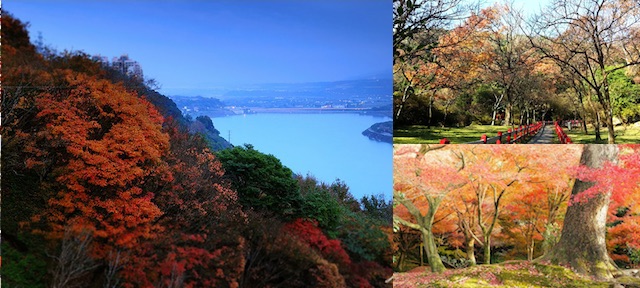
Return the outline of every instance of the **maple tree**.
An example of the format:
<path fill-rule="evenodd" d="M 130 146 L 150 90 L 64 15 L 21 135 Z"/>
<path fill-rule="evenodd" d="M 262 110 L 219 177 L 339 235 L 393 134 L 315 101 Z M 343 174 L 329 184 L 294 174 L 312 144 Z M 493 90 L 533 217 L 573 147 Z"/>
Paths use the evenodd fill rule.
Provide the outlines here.
<path fill-rule="evenodd" d="M 515 188 L 521 193 L 512 193 L 507 196 L 505 210 L 505 220 L 500 221 L 503 228 L 500 237 L 505 241 L 509 241 L 525 252 L 529 261 L 535 257 L 535 241 L 542 242 L 542 251 L 536 255 L 545 254 L 557 241 L 557 231 L 562 223 L 562 218 L 566 209 L 574 179 L 571 172 L 578 164 L 579 154 L 582 149 L 580 145 L 575 145 L 562 149 L 546 149 L 539 147 L 528 147 L 530 151 L 518 151 L 526 154 L 528 165 L 531 170 L 527 182 Z"/>
<path fill-rule="evenodd" d="M 640 188 L 637 184 L 637 175 L 640 171 L 638 163 L 640 148 L 638 145 L 626 145 L 622 147 L 619 160 L 623 169 L 622 177 L 615 178 L 622 183 L 616 183 L 619 192 L 612 195 L 611 199 L 611 203 L 608 210 L 607 233 L 607 248 L 613 260 L 621 263 L 620 267 L 632 265 L 637 266 L 640 262 L 637 255 L 640 250 L 640 244 L 637 236 L 640 231 L 640 216 L 638 204 L 640 203 Z"/>
<path fill-rule="evenodd" d="M 239 232 L 219 234 L 216 231 L 235 231 L 234 227 L 244 224 L 246 215 L 240 210 L 236 193 L 224 182 L 222 166 L 201 136 L 191 134 L 181 128 L 175 120 L 167 118 L 164 129 L 170 137 L 170 151 L 164 155 L 163 159 L 166 164 L 161 178 L 153 182 L 149 181 L 146 186 L 157 193 L 153 201 L 164 213 L 155 221 L 165 227 L 165 232 L 160 235 L 157 241 L 168 246 L 165 250 L 151 250 L 153 256 L 160 260 L 160 276 L 164 282 L 169 281 L 171 275 L 177 274 L 183 277 L 185 286 L 212 285 L 237 285 L 237 280 L 243 269 L 244 256 L 241 252 L 245 241 Z"/>
<path fill-rule="evenodd" d="M 475 247 L 478 242 L 484 249 L 483 261 L 489 264 L 493 238 L 499 238 L 501 243 L 508 242 L 519 245 L 533 257 L 535 241 L 553 242 L 553 234 L 546 234 L 547 228 L 557 225 L 567 204 L 572 183 L 571 169 L 578 164 L 578 154 L 581 149 L 579 145 L 550 150 L 545 147 L 539 147 L 490 145 L 492 146 L 446 146 L 435 150 L 450 154 L 451 160 L 458 159 L 449 163 L 465 163 L 462 169 L 449 172 L 457 174 L 462 184 L 447 192 L 441 191 L 445 196 L 433 218 L 432 232 L 436 235 L 443 235 L 447 240 L 447 246 L 456 248 L 464 247 L 469 265 L 475 264 Z M 403 202 L 394 209 L 394 219 L 401 224 L 417 226 Z M 425 196 L 415 196 L 411 199 L 414 205 L 425 213 L 429 206 Z M 414 183 L 414 187 L 438 185 L 439 178 L 427 177 L 422 179 L 420 184 Z M 431 158 L 432 167 L 425 171 L 437 171 L 442 168 L 443 164 Z M 400 182 L 396 180 L 396 189 L 401 188 L 408 181 Z M 411 191 L 406 186 L 403 191 Z M 412 221 L 402 222 L 402 218 Z"/>
<path fill-rule="evenodd" d="M 153 221 L 162 213 L 152 201 L 153 193 L 140 188 L 140 184 L 153 175 L 155 171 L 154 166 L 168 147 L 168 136 L 161 132 L 162 117 L 147 103 L 104 80 L 99 80 L 69 71 L 60 71 L 59 79 L 69 88 L 52 93 L 47 93 L 36 99 L 36 106 L 39 110 L 36 118 L 47 124 L 25 149 L 31 155 L 26 160 L 27 168 L 50 167 L 50 172 L 55 181 L 56 195 L 47 201 L 50 208 L 43 214 L 36 216 L 33 221 L 46 220 L 53 237 L 58 239 L 68 224 L 72 230 L 89 229 L 99 243 L 109 246 L 135 250 L 139 241 L 151 238 L 162 229 Z M 104 253 L 98 248 L 96 254 Z"/>
<path fill-rule="evenodd" d="M 568 207 L 560 240 L 543 258 L 554 263 L 565 263 L 569 265 L 579 273 L 605 279 L 610 278 L 617 269 L 608 252 L 605 244 L 606 224 L 609 207 L 612 202 L 622 203 L 637 187 L 639 173 L 636 160 L 640 159 L 637 151 L 638 147 L 628 147 L 622 146 L 622 153 L 617 145 L 585 145 L 580 161 L 580 166 L 577 171 L 577 179 L 572 190 L 570 206 Z"/>
<path fill-rule="evenodd" d="M 463 91 L 467 91 L 483 80 L 484 64 L 495 56 L 490 51 L 489 44 L 486 40 L 487 35 L 486 28 L 496 16 L 494 9 L 484 9 L 477 13 L 472 13 L 463 23 L 444 34 L 438 39 L 439 45 L 433 49 L 433 53 L 437 68 L 434 72 L 436 76 L 430 88 L 434 90 L 434 97 L 443 104 L 444 112 L 442 122 L 445 123 L 450 107 L 460 96 Z"/>
<path fill-rule="evenodd" d="M 402 114 L 413 98 L 419 98 L 420 93 L 430 94 L 434 92 L 424 88 L 431 85 L 437 75 L 438 65 L 435 61 L 436 57 L 431 51 L 440 45 L 438 38 L 442 35 L 443 29 L 472 9 L 471 5 L 465 6 L 461 0 L 393 0 L 393 50 L 394 96 L 394 121 L 404 119 Z M 429 102 L 429 126 L 432 115 L 433 96 Z"/>
<path fill-rule="evenodd" d="M 531 49 L 526 38 L 518 33 L 519 27 L 521 24 L 521 18 L 513 8 L 506 4 L 497 5 L 492 8 L 497 15 L 490 19 L 491 23 L 487 27 L 487 31 L 486 35 L 491 51 L 491 57 L 486 60 L 484 65 L 490 82 L 496 83 L 502 90 L 501 99 L 504 103 L 504 121 L 507 126 L 513 124 L 512 114 L 518 97 L 524 97 L 527 90 L 524 86 L 526 85 L 526 80 L 531 77 L 530 72 L 535 60 L 531 52 Z"/>
<path fill-rule="evenodd" d="M 6 203 L 12 203 L 6 232 L 16 236 L 8 245 L 26 248 L 19 251 L 38 257 L 51 249 L 61 251 L 52 253 L 59 260 L 52 263 L 58 282 L 75 277 L 73 268 L 74 250 L 65 244 L 74 239 L 85 239 L 81 257 L 99 266 L 78 267 L 91 276 L 107 266 L 105 281 L 126 285 L 148 286 L 181 282 L 188 287 L 198 283 L 233 283 L 242 257 L 230 258 L 239 251 L 242 240 L 232 234 L 228 238 L 216 236 L 217 232 L 228 230 L 225 219 L 242 218 L 236 203 L 236 193 L 222 184 L 222 169 L 203 141 L 184 134 L 163 132 L 163 118 L 152 105 L 135 92 L 104 78 L 106 74 L 83 53 L 69 53 L 44 57 L 34 53 L 23 24 L 3 14 L 3 36 L 4 70 L 12 73 L 3 73 L 3 140 L 10 142 L 4 146 L 14 152 L 9 162 L 5 162 L 7 154 L 3 153 L 3 172 L 14 171 L 13 176 L 2 181 Z M 31 193 L 23 201 L 16 196 L 23 190 Z M 203 273 L 217 270 L 225 273 Z M 19 264 L 17 258 L 9 265 Z M 21 49 L 11 49 L 12 44 Z"/>
<path fill-rule="evenodd" d="M 527 165 L 516 151 L 502 149 L 498 152 L 485 149 L 475 151 L 471 148 L 470 153 L 466 154 L 460 153 L 459 157 L 464 158 L 467 167 L 464 171 L 465 175 L 469 180 L 469 187 L 473 190 L 474 200 L 478 205 L 476 212 L 476 222 L 480 229 L 483 238 L 484 258 L 485 264 L 490 264 L 490 258 L 492 232 L 496 226 L 503 198 L 516 182 L 524 180 L 521 173 L 524 169 L 528 168 Z"/>
<path fill-rule="evenodd" d="M 433 272 L 442 272 L 445 268 L 438 254 L 432 229 L 435 217 L 439 207 L 446 195 L 464 183 L 457 171 L 464 167 L 458 162 L 448 152 L 434 156 L 443 146 L 415 145 L 396 145 L 394 149 L 394 202 L 402 205 L 413 219 L 402 218 L 400 213 L 394 213 L 394 221 L 421 232 L 429 263 Z"/>
<path fill-rule="evenodd" d="M 640 231 L 640 216 L 637 211 L 639 211 L 637 195 L 638 195 L 638 189 L 625 198 L 625 204 L 613 202 L 610 207 L 607 224 L 608 228 L 607 233 L 607 249 L 610 253 L 611 258 L 618 263 L 618 267 L 637 266 L 640 262 L 638 258 L 638 251 L 640 251 L 640 244 L 637 235 Z"/>
<path fill-rule="evenodd" d="M 542 241 L 544 228 L 543 224 L 546 220 L 544 210 L 539 204 L 545 202 L 545 194 L 540 191 L 533 190 L 526 192 L 516 200 L 510 202 L 505 208 L 510 219 L 514 225 L 508 228 L 504 223 L 503 227 L 510 230 L 510 235 L 514 235 L 516 239 L 510 240 L 519 240 L 516 238 L 522 238 L 528 261 L 532 261 L 534 257 L 535 247 L 536 241 Z M 517 243 L 522 241 L 514 241 Z"/>
<path fill-rule="evenodd" d="M 346 287 L 345 279 L 338 269 L 337 265 L 325 259 L 320 252 L 316 250 L 298 237 L 286 229 L 284 224 L 277 220 L 249 211 L 246 224 L 242 228 L 246 241 L 243 249 L 246 261 L 244 266 L 244 270 L 239 281 L 239 287 L 271 287 L 275 286 L 298 287 Z"/>

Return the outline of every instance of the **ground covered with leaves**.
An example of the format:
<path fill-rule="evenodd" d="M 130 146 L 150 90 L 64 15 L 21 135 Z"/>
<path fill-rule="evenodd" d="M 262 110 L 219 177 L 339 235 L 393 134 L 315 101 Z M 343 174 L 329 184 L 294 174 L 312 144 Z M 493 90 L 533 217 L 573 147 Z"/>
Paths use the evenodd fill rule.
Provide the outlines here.
<path fill-rule="evenodd" d="M 419 267 L 404 273 L 394 273 L 393 287 L 522 287 L 636 287 L 640 287 L 640 278 L 627 276 L 618 277 L 611 281 L 597 281 L 577 274 L 565 267 L 561 266 L 525 261 L 508 261 L 500 264 L 482 265 L 461 269 L 451 269 L 441 273 L 432 273 L 428 267 Z M 614 286 L 619 284 L 623 286 Z"/>

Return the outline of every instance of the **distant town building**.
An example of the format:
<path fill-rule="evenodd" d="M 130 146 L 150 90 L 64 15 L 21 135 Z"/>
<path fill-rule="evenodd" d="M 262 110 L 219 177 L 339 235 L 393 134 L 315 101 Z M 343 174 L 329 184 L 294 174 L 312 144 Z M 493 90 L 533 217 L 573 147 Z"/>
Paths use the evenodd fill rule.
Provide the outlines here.
<path fill-rule="evenodd" d="M 111 64 L 112 68 L 122 72 L 124 74 L 130 76 L 139 77 L 137 78 L 143 79 L 143 72 L 141 67 L 137 61 L 131 60 L 127 54 L 124 54 L 119 57 L 114 57 Z"/>

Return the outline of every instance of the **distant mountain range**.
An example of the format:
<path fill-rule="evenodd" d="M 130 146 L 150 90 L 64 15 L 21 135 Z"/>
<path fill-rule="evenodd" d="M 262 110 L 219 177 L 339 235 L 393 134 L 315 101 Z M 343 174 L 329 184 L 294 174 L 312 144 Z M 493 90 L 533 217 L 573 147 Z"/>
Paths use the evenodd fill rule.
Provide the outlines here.
<path fill-rule="evenodd" d="M 377 78 L 337 81 L 302 83 L 277 83 L 248 85 L 240 87 L 223 89 L 217 89 L 201 96 L 182 96 L 178 95 L 170 96 L 183 113 L 195 116 L 206 114 L 217 117 L 238 113 L 249 113 L 257 108 L 262 109 L 284 108 L 291 109 L 350 109 L 362 112 L 367 111 L 391 117 L 393 80 L 390 76 L 385 78 Z"/>
<path fill-rule="evenodd" d="M 368 79 L 350 80 L 329 82 L 295 83 L 265 84 L 252 85 L 245 88 L 241 88 L 228 91 L 222 95 L 225 100 L 229 97 L 249 97 L 253 98 L 258 97 L 285 97 L 289 96 L 304 97 L 343 98 L 353 96 L 379 96 L 388 95 L 390 101 L 393 87 L 393 82 L 392 78 L 380 79 L 377 78 L 373 79 Z"/>
<path fill-rule="evenodd" d="M 230 85 L 225 87 L 201 88 L 167 89 L 166 95 L 199 96 L 209 98 L 217 98 L 223 100 L 230 98 L 243 97 L 259 97 L 279 95 L 291 95 L 313 97 L 324 97 L 328 95 L 375 95 L 386 94 L 390 96 L 392 92 L 393 80 L 391 75 L 373 74 L 368 77 L 354 80 L 332 81 L 301 83 L 270 83 L 262 84 Z"/>

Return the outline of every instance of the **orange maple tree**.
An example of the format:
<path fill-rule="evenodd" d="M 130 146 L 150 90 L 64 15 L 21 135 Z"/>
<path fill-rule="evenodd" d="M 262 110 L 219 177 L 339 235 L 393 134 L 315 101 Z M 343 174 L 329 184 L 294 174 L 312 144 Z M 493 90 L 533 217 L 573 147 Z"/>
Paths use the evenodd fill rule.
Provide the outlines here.
<path fill-rule="evenodd" d="M 394 222 L 398 223 L 417 230 L 421 232 L 429 263 L 433 272 L 442 272 L 445 268 L 438 254 L 433 232 L 433 226 L 438 208 L 447 195 L 464 184 L 464 180 L 456 171 L 463 168 L 460 164 L 444 146 L 414 145 L 399 145 L 394 147 L 394 202 L 400 204 L 394 210 Z"/>

